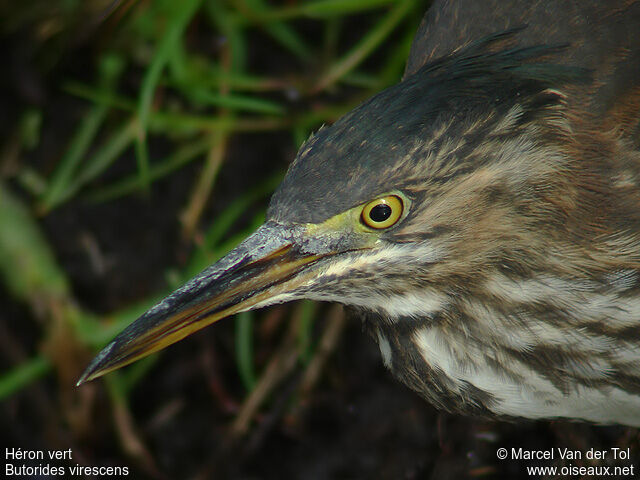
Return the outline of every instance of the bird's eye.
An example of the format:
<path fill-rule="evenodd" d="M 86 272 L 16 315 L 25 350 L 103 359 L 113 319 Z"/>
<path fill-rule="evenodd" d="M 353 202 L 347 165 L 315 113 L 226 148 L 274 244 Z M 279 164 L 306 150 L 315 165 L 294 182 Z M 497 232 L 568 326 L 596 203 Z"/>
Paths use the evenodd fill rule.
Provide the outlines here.
<path fill-rule="evenodd" d="M 395 195 L 389 195 L 370 202 L 364 206 L 361 216 L 362 222 L 368 227 L 376 229 L 383 229 L 388 228 L 395 224 L 401 218 L 403 211 L 403 202 L 401 198 Z"/>

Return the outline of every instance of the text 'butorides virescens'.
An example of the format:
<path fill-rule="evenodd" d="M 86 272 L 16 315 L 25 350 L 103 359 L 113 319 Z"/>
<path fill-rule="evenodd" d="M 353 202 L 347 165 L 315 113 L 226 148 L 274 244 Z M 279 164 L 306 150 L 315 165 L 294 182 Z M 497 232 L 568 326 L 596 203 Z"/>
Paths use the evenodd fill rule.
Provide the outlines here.
<path fill-rule="evenodd" d="M 550 418 L 557 417 L 640 426 L 640 1 L 436 0 L 424 19 L 415 40 L 403 81 L 370 99 L 331 126 L 320 129 L 302 147 L 270 204 L 266 223 L 238 247 L 136 320 L 96 357 L 79 382 L 89 380 L 148 355 L 220 319 L 237 312 L 301 298 L 340 302 L 359 309 L 379 345 L 385 365 L 401 380 L 437 406 L 450 411 L 504 417 Z"/>

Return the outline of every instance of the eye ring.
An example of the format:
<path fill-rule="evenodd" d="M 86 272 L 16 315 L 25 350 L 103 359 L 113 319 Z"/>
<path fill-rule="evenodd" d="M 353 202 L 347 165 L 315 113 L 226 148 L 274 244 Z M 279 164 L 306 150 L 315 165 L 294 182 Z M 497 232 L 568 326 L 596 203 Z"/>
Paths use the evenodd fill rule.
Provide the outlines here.
<path fill-rule="evenodd" d="M 361 215 L 361 220 L 367 227 L 375 229 L 385 229 L 390 227 L 397 223 L 402 216 L 404 208 L 403 200 L 398 195 L 390 195 L 373 200 L 366 204 L 363 209 Z"/>

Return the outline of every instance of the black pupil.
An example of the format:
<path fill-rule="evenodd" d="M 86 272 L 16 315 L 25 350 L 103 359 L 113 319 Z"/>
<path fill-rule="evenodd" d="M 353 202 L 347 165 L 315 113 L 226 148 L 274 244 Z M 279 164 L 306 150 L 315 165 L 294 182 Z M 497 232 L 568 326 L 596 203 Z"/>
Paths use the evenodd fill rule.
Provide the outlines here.
<path fill-rule="evenodd" d="M 379 204 L 375 206 L 370 210 L 369 216 L 371 220 L 377 223 L 383 222 L 391 216 L 392 210 L 390 206 L 386 204 Z"/>

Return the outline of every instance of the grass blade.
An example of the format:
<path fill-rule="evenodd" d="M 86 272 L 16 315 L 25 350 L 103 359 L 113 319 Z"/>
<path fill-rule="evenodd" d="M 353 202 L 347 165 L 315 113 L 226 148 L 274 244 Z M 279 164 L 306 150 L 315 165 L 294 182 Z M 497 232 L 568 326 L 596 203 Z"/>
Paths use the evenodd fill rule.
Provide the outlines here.
<path fill-rule="evenodd" d="M 72 140 L 68 149 L 59 163 L 48 186 L 40 201 L 40 207 L 43 212 L 49 211 L 55 206 L 60 204 L 63 198 L 68 198 L 68 187 L 72 182 L 72 178 L 77 170 L 80 163 L 87 153 L 103 123 L 109 110 L 108 105 L 103 102 L 97 102 L 85 117 Z M 101 59 L 99 67 L 100 85 L 97 90 L 104 95 L 110 95 L 124 69 L 125 62 L 118 55 L 107 55 Z"/>
<path fill-rule="evenodd" d="M 279 20 L 291 20 L 302 17 L 318 19 L 323 19 L 348 15 L 382 7 L 383 6 L 395 3 L 396 0 L 323 0 L 302 3 L 289 7 L 285 7 L 264 12 L 258 12 L 243 19 L 247 23 L 262 23 L 271 22 Z"/>
<path fill-rule="evenodd" d="M 51 368 L 51 364 L 48 358 L 42 355 L 39 355 L 27 361 L 0 375 L 0 400 L 4 399 L 23 388 L 34 381 L 48 373 Z"/>
<path fill-rule="evenodd" d="M 285 23 L 278 21 L 272 21 L 263 23 L 263 27 L 269 35 L 273 37 L 277 42 L 288 50 L 301 60 L 307 62 L 313 57 L 313 53 L 311 49 L 295 31 Z M 241 2 L 236 2 L 243 13 L 251 16 L 256 14 L 268 17 L 272 10 L 264 0 L 245 0 Z M 252 10 L 247 12 L 246 9 L 241 7 L 246 3 Z"/>
<path fill-rule="evenodd" d="M 313 353 L 312 342 L 313 327 L 314 323 L 313 318 L 317 306 L 314 302 L 305 300 L 301 302 L 298 335 L 298 354 L 303 363 L 308 363 L 312 357 Z"/>
<path fill-rule="evenodd" d="M 150 167 L 149 177 L 152 183 L 170 174 L 190 162 L 205 154 L 211 146 L 211 140 L 207 138 L 183 146 L 177 150 L 171 155 L 164 160 L 156 163 Z M 130 176 L 110 185 L 96 190 L 89 195 L 89 200 L 96 202 L 103 202 L 111 200 L 139 191 L 140 187 L 139 179 L 135 176 Z"/>
<path fill-rule="evenodd" d="M 253 362 L 253 312 L 242 312 L 236 316 L 235 325 L 235 346 L 236 362 L 241 380 L 247 391 L 252 391 L 256 384 L 256 375 Z"/>
<path fill-rule="evenodd" d="M 382 42 L 408 13 L 413 5 L 414 0 L 405 0 L 400 2 L 373 28 L 341 59 L 332 65 L 331 67 L 316 84 L 314 91 L 319 91 L 323 90 L 337 81 L 347 73 L 351 71 L 379 46 Z"/>
<path fill-rule="evenodd" d="M 149 162 L 146 141 L 147 129 L 154 93 L 162 72 L 168 61 L 172 50 L 179 40 L 188 24 L 200 6 L 201 0 L 186 0 L 176 4 L 180 7 L 173 17 L 161 41 L 142 82 L 137 112 L 139 120 L 135 146 L 141 185 L 145 188 L 149 183 Z"/>
<path fill-rule="evenodd" d="M 14 297 L 22 301 L 31 302 L 43 301 L 43 297 L 62 298 L 68 294 L 69 288 L 65 274 L 56 263 L 53 253 L 31 213 L 21 202 L 12 195 L 0 181 L 0 278 Z"/>
<path fill-rule="evenodd" d="M 73 138 L 68 149 L 62 158 L 57 168 L 41 201 L 40 210 L 45 213 L 49 211 L 61 203 L 63 199 L 68 198 L 69 183 L 72 183 L 72 177 L 82 159 L 88 151 L 97 133 L 105 119 L 108 109 L 105 105 L 95 105 L 85 117 L 80 127 Z"/>

